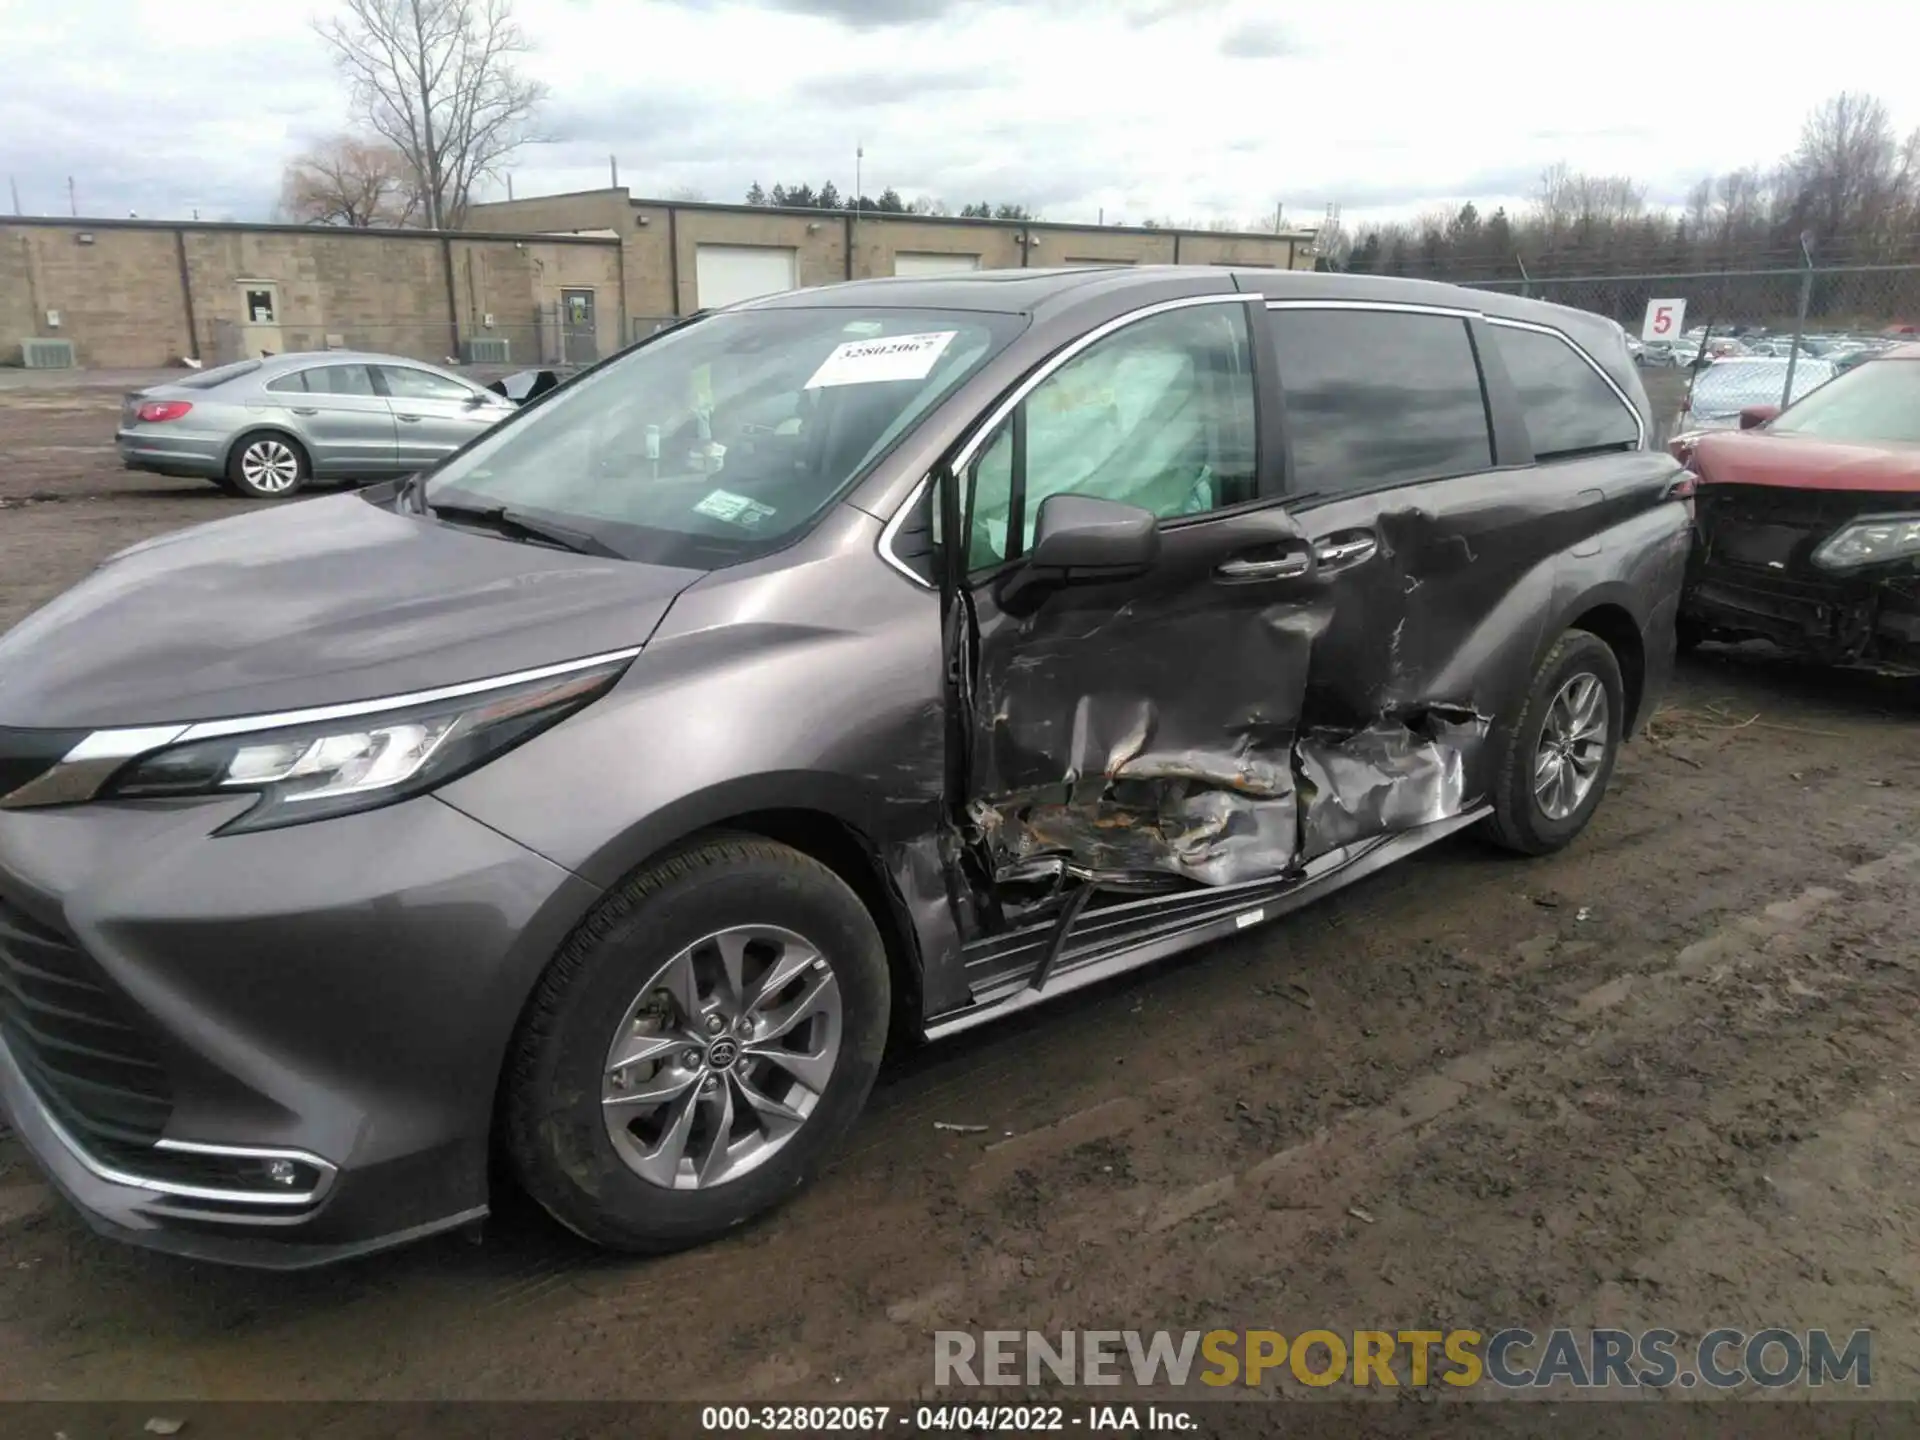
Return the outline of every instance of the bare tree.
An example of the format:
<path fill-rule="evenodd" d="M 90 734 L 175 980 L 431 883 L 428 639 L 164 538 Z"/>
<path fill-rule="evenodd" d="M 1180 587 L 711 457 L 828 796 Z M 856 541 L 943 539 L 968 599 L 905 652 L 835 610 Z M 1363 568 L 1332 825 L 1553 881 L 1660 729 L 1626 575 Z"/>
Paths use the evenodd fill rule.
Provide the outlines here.
<path fill-rule="evenodd" d="M 421 191 L 413 167 L 396 147 L 343 134 L 290 161 L 283 174 L 280 209 L 283 216 L 295 222 L 357 227 L 410 225 L 421 206 Z"/>
<path fill-rule="evenodd" d="M 1788 163 L 1804 211 L 1823 242 L 1844 235 L 1871 236 L 1881 228 L 1888 210 L 1899 203 L 1901 149 L 1883 102 L 1870 96 L 1845 91 L 1818 106 L 1804 123 L 1800 145 Z"/>
<path fill-rule="evenodd" d="M 344 0 L 344 14 L 316 26 L 351 85 L 355 106 L 368 125 L 405 155 L 421 178 L 427 224 L 436 229 L 460 225 L 476 183 L 497 173 L 512 152 L 534 137 L 533 120 L 547 89 L 515 72 L 512 59 L 531 48 L 513 19 L 510 0 Z"/>

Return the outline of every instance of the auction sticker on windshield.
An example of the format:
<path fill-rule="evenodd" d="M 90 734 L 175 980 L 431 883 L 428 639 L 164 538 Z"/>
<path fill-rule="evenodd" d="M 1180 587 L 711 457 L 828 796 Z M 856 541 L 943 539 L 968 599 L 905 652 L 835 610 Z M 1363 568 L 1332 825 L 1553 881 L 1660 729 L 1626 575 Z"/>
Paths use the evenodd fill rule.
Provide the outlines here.
<path fill-rule="evenodd" d="M 831 352 L 805 385 L 807 390 L 839 386 L 925 378 L 958 332 L 952 330 L 852 341 L 841 344 Z"/>
<path fill-rule="evenodd" d="M 695 513 L 748 527 L 756 526 L 765 518 L 775 513 L 775 507 L 766 506 L 748 497 L 724 490 L 717 489 L 710 492 L 699 502 L 693 506 Z"/>

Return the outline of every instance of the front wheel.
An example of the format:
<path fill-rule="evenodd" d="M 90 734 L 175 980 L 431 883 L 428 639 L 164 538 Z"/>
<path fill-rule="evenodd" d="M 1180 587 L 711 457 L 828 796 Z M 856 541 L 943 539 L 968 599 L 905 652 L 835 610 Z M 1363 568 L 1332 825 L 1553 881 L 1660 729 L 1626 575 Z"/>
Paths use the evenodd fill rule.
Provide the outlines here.
<path fill-rule="evenodd" d="M 1586 826 L 1603 796 L 1616 759 L 1625 718 L 1624 689 L 1616 656 L 1603 640 L 1587 631 L 1566 631 L 1541 661 L 1517 721 L 1497 732 L 1493 814 L 1486 825 L 1491 839 L 1506 848 L 1534 856 L 1564 848 Z"/>
<path fill-rule="evenodd" d="M 531 1001 L 511 1054 L 506 1095 L 506 1144 L 524 1187 L 555 1219 L 594 1243 L 628 1251 L 663 1251 L 705 1242 L 761 1214 L 803 1186 L 862 1109 L 884 1050 L 890 1006 L 889 971 L 879 931 L 858 896 L 835 873 L 798 851 L 758 838 L 719 836 L 679 852 L 624 885 L 554 960 Z"/>

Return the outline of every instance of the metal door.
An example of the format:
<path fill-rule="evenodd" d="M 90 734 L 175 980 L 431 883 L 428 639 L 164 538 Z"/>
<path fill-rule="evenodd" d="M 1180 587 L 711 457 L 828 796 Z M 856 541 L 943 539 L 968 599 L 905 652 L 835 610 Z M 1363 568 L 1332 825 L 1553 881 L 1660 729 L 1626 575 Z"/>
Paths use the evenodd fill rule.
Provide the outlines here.
<path fill-rule="evenodd" d="M 276 282 L 257 280 L 241 280 L 238 284 L 241 313 L 241 347 L 244 357 L 256 359 L 283 353 L 285 348 L 279 317 L 278 288 Z"/>
<path fill-rule="evenodd" d="M 566 289 L 561 292 L 561 318 L 562 362 L 569 365 L 589 365 L 599 360 L 594 290 L 588 289 Z"/>

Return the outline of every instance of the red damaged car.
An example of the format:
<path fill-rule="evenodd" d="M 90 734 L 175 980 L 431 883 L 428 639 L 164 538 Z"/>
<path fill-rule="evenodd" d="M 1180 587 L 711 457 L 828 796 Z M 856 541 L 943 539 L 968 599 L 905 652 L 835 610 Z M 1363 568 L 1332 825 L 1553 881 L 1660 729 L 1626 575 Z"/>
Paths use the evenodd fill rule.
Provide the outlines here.
<path fill-rule="evenodd" d="M 1696 536 L 1679 623 L 1682 647 L 1706 639 L 1763 638 L 1817 660 L 1920 674 L 1920 344 L 1893 349 L 1842 374 L 1785 409 L 1758 404 L 1741 411 L 1740 430 L 1676 436 L 1670 449 L 1696 477 Z"/>

